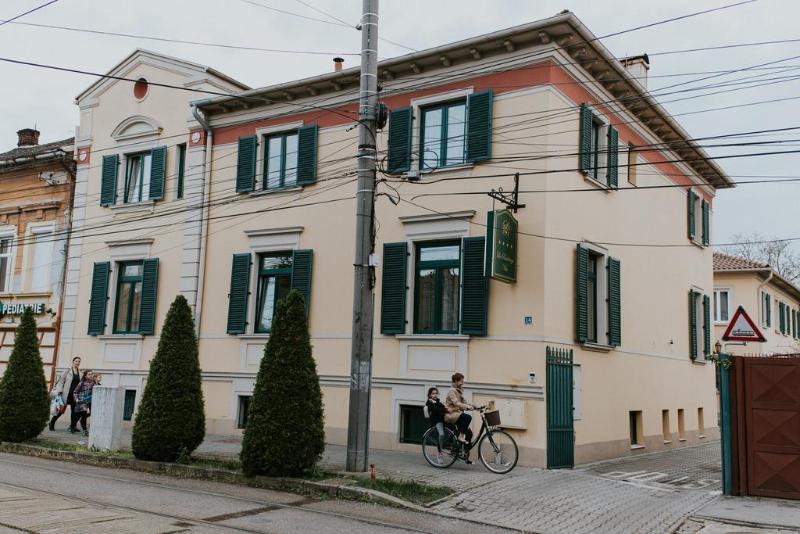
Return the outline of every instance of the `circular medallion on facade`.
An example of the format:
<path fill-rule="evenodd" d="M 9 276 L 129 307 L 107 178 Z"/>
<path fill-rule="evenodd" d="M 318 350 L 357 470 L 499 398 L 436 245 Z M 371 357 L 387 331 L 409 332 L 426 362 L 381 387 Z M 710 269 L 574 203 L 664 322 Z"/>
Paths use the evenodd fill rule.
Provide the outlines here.
<path fill-rule="evenodd" d="M 192 133 L 190 139 L 192 143 L 197 143 L 200 141 L 201 137 L 201 133 L 196 131 Z"/>
<path fill-rule="evenodd" d="M 81 151 L 78 157 L 80 159 L 78 160 L 82 162 L 86 160 L 88 155 L 86 151 Z"/>
<path fill-rule="evenodd" d="M 149 90 L 149 85 L 146 79 L 140 77 L 134 84 L 133 92 L 134 96 L 137 100 L 142 100 L 146 97 Z"/>

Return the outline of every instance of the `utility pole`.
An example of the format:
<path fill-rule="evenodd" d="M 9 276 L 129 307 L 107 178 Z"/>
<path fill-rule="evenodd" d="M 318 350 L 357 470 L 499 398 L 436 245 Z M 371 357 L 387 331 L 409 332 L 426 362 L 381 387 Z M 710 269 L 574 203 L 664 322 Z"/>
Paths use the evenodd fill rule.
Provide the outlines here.
<path fill-rule="evenodd" d="M 356 235 L 354 269 L 354 290 L 348 434 L 346 464 L 346 471 L 364 472 L 368 469 L 368 449 L 374 310 L 373 281 L 373 267 L 369 264 L 374 248 L 374 199 L 377 161 L 376 136 L 376 114 L 378 101 L 377 80 L 378 0 L 363 0 L 361 27 L 362 39 L 360 86 L 358 149 L 358 187 L 356 199 Z"/>

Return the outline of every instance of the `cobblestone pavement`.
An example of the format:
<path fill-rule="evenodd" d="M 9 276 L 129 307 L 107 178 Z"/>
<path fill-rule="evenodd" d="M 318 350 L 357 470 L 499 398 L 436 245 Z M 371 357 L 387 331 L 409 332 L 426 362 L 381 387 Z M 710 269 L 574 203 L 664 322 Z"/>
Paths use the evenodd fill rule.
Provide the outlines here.
<path fill-rule="evenodd" d="M 718 492 L 695 482 L 709 476 L 719 477 L 708 464 L 715 454 L 719 454 L 718 444 L 711 443 L 697 447 L 596 464 L 572 471 L 527 470 L 516 477 L 503 479 L 467 491 L 435 506 L 437 512 L 460 517 L 485 521 L 501 526 L 534 532 L 607 533 L 669 533 L 678 528 L 691 513 L 717 496 Z M 670 485 L 647 480 L 635 481 L 635 475 L 616 478 L 607 474 L 623 472 L 654 473 L 667 471 L 687 477 L 682 483 Z"/>

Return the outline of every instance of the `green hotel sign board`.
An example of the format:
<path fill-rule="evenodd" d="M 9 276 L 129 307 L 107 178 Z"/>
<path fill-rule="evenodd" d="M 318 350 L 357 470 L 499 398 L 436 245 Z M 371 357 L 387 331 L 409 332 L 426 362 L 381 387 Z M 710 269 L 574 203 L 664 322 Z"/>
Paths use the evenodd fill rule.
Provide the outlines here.
<path fill-rule="evenodd" d="M 517 249 L 518 223 L 509 209 L 488 211 L 487 226 L 486 274 L 496 280 L 508 283 L 516 283 L 517 269 Z"/>

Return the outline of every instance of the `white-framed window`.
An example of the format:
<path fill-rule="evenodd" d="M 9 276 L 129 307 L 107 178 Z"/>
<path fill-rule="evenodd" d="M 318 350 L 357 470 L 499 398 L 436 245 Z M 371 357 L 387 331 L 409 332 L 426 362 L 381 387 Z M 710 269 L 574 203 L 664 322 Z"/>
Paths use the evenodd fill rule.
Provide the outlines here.
<path fill-rule="evenodd" d="M 30 248 L 33 256 L 30 262 L 31 270 L 30 291 L 35 292 L 42 292 L 51 290 L 51 274 L 53 270 L 54 232 L 54 227 L 51 225 L 32 228 L 31 231 L 32 242 Z"/>
<path fill-rule="evenodd" d="M 149 196 L 151 173 L 152 152 L 148 151 L 142 153 L 126 155 L 126 167 L 123 199 L 124 203 L 134 203 L 143 202 L 149 200 Z"/>
<path fill-rule="evenodd" d="M 762 291 L 761 294 L 761 322 L 762 326 L 767 327 L 771 327 L 771 321 L 772 299 L 769 293 Z"/>
<path fill-rule="evenodd" d="M 714 289 L 713 316 L 714 323 L 726 323 L 730 321 L 732 304 L 731 301 L 732 293 L 729 288 Z"/>
<path fill-rule="evenodd" d="M 11 292 L 12 277 L 13 269 L 13 257 L 14 249 L 13 242 L 15 235 L 14 233 L 5 233 L 0 236 L 0 293 Z"/>

